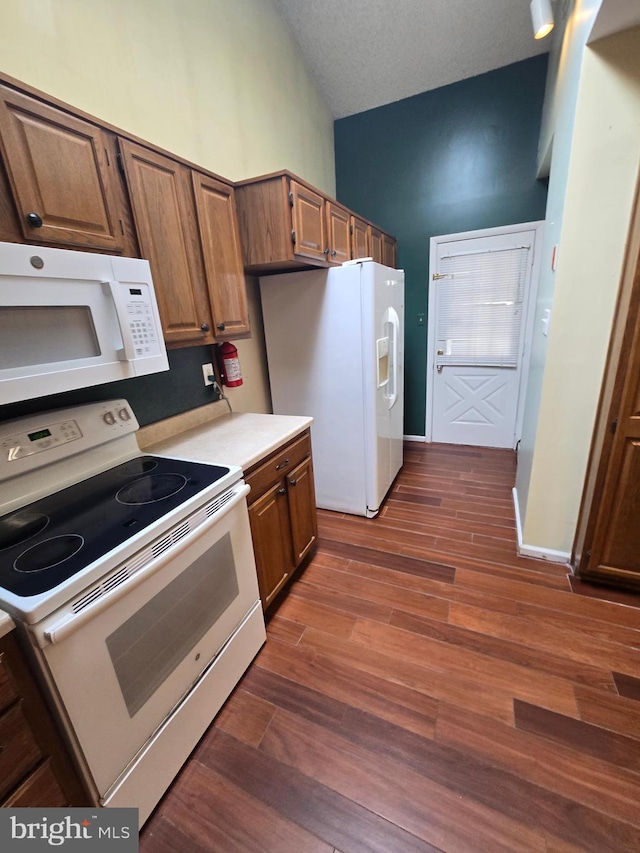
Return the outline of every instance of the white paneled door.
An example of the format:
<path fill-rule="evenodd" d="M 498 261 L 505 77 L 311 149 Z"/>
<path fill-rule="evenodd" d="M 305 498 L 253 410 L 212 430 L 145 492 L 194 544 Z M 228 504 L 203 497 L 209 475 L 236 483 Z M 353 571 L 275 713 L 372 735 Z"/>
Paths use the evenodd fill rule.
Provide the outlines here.
<path fill-rule="evenodd" d="M 431 389 L 429 410 L 432 441 L 490 447 L 514 447 L 527 331 L 526 317 L 531 283 L 536 230 L 514 232 L 450 240 L 434 238 L 430 287 L 430 346 Z"/>

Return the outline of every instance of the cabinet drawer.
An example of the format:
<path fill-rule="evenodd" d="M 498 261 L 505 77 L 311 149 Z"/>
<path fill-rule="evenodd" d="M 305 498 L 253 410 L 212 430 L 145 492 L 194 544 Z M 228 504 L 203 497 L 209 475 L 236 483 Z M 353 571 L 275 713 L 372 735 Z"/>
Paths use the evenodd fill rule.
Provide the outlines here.
<path fill-rule="evenodd" d="M 4 659 L 4 655 L 0 655 L 0 713 L 17 699 L 18 695 L 9 671 Z"/>
<path fill-rule="evenodd" d="M 41 753 L 30 728 L 24 716 L 20 705 L 16 705 L 0 717 L 0 797 L 4 796 L 22 780 L 27 773 L 37 762 L 41 758 Z"/>
<path fill-rule="evenodd" d="M 251 486 L 251 492 L 248 498 L 249 505 L 258 498 L 281 478 L 292 470 L 303 459 L 311 453 L 311 446 L 310 435 L 308 431 L 287 445 L 245 476 L 245 480 Z"/>
<path fill-rule="evenodd" d="M 60 786 L 52 768 L 50 760 L 47 760 L 34 771 L 27 778 L 1 805 L 2 807 L 25 808 L 37 808 L 64 807 L 68 805 L 67 799 Z"/>

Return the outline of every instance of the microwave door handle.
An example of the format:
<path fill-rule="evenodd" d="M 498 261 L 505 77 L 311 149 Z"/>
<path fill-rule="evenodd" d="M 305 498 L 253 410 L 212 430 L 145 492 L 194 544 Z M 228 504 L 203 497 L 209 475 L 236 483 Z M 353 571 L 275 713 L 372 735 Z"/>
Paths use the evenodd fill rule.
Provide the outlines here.
<path fill-rule="evenodd" d="M 118 350 L 118 357 L 120 361 L 133 361 L 136 356 L 134 343 L 126 304 L 122 297 L 122 286 L 120 282 L 111 280 L 113 281 L 102 282 L 106 293 L 111 296 L 115 308 L 123 344 L 123 348 Z"/>

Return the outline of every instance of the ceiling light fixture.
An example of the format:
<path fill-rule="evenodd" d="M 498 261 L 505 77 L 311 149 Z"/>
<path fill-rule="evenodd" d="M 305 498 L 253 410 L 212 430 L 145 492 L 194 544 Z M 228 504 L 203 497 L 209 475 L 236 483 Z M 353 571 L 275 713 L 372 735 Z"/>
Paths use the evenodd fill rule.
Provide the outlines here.
<path fill-rule="evenodd" d="M 554 23 L 550 0 L 531 0 L 530 7 L 534 31 L 534 36 L 537 40 L 546 37 L 554 27 Z"/>

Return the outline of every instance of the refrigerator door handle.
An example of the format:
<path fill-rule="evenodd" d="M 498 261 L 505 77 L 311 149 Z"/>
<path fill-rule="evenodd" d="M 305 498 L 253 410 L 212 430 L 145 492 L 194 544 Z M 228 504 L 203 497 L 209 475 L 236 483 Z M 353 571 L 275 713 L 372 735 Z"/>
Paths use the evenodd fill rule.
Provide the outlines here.
<path fill-rule="evenodd" d="M 389 393 L 387 393 L 388 405 L 389 410 L 393 408 L 398 398 L 398 383 L 399 369 L 398 365 L 400 322 L 398 314 L 393 307 L 389 307 L 385 313 L 385 322 L 390 326 L 391 352 L 391 380 L 389 384 Z"/>

